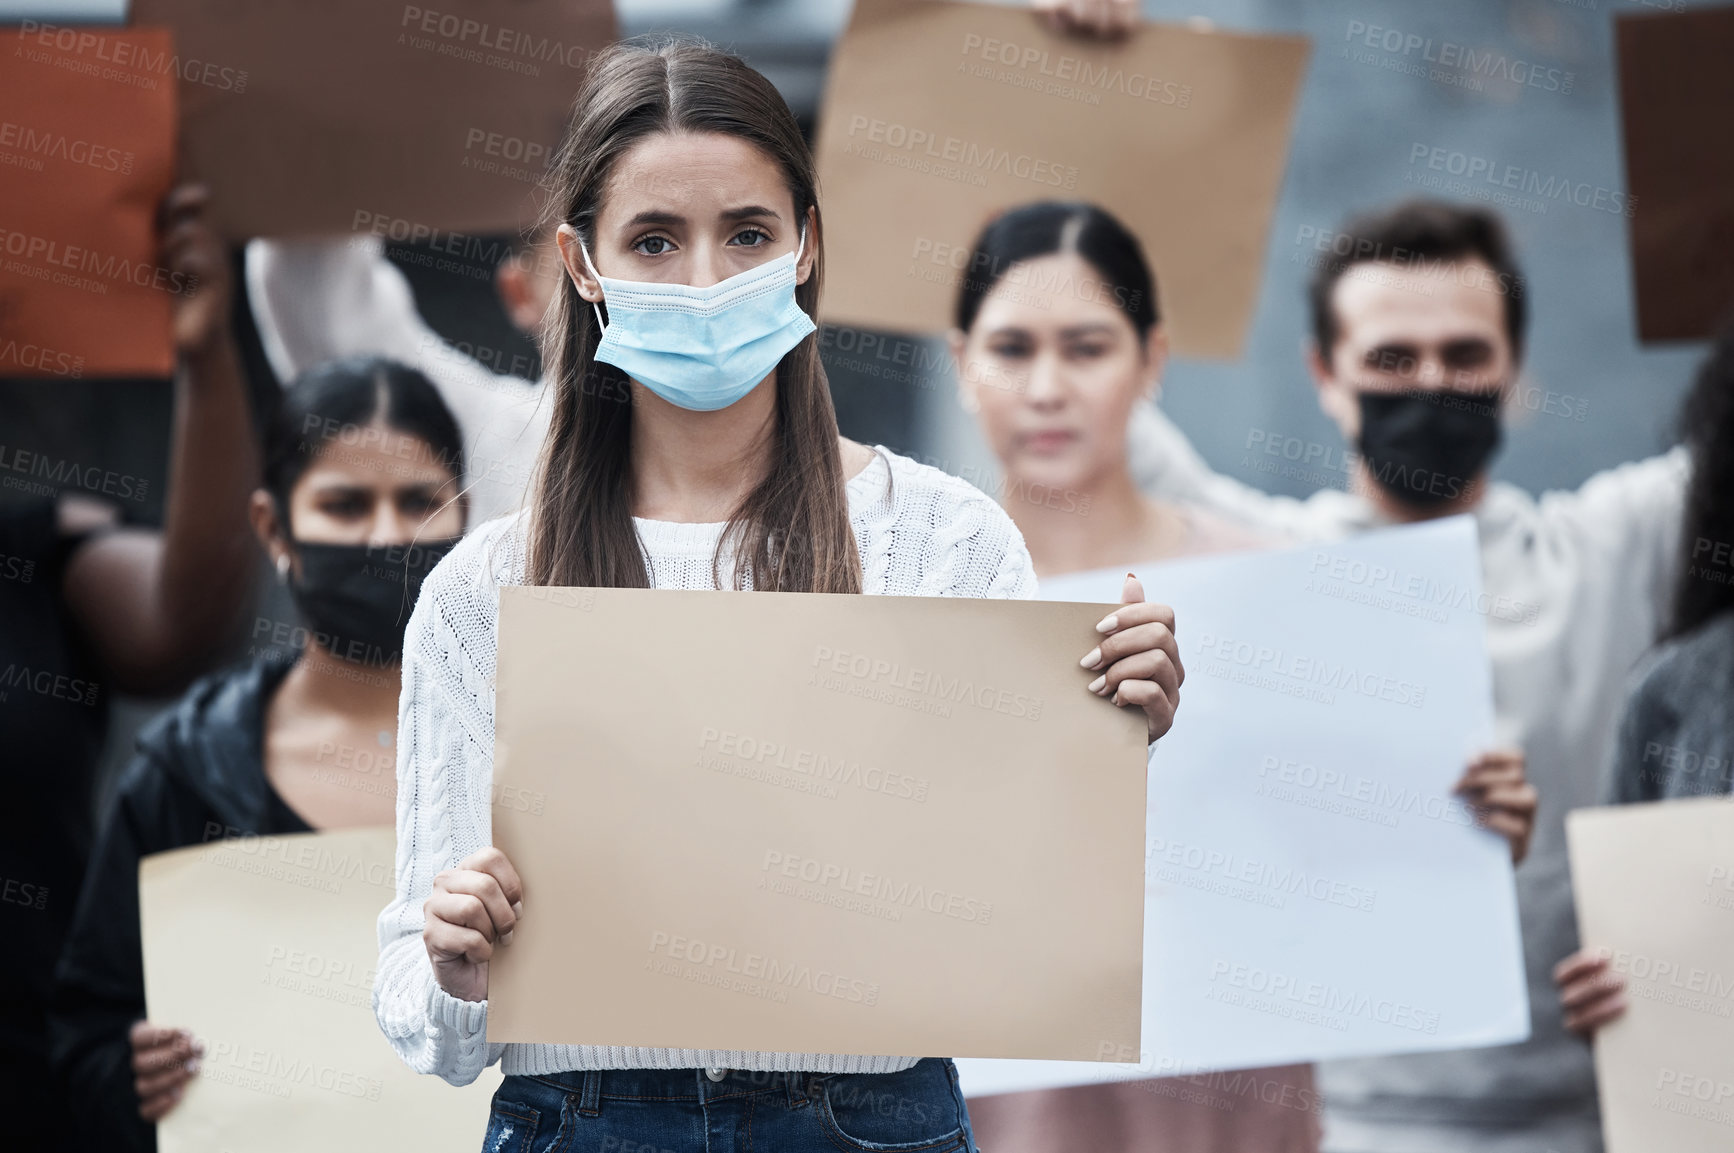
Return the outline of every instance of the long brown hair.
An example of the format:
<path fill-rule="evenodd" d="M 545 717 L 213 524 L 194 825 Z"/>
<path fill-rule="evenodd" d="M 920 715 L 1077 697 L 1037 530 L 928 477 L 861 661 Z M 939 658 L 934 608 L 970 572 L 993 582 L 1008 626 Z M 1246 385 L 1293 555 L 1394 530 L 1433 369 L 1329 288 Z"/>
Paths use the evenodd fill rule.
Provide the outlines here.
<path fill-rule="evenodd" d="M 606 182 L 616 160 L 645 136 L 662 132 L 722 133 L 756 144 L 782 170 L 800 222 L 817 215 L 816 171 L 795 119 L 775 88 L 741 59 L 691 41 L 613 45 L 593 60 L 553 172 L 544 232 L 569 223 L 594 251 L 594 228 Z M 553 380 L 555 407 L 533 479 L 527 581 L 534 585 L 649 587 L 647 562 L 631 518 L 631 389 L 624 371 L 594 359 L 601 332 L 571 279 L 563 273 L 542 335 L 543 355 Z M 720 586 L 722 551 L 734 548 L 732 587 L 784 591 L 861 592 L 859 563 L 849 518 L 835 415 L 813 333 L 784 356 L 777 369 L 775 421 L 768 474 L 734 509 L 713 559 L 713 577 Z M 810 315 L 816 314 L 823 264 L 821 234 L 815 225 L 806 239 L 815 256 L 812 273 L 796 291 L 796 301 Z"/>

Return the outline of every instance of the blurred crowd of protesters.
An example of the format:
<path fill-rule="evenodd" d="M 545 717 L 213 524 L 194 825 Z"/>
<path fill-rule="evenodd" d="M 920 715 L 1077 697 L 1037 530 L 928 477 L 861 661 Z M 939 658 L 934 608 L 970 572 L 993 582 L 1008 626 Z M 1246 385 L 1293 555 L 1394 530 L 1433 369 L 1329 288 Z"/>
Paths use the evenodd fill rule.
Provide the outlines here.
<path fill-rule="evenodd" d="M 1154 403 L 1167 360 L 1157 276 L 1138 237 L 1096 205 L 1044 201 L 1003 214 L 981 234 L 950 335 L 960 394 L 1004 471 L 1000 495 L 1042 576 L 1209 552 L 1276 547 L 1464 512 L 1479 529 L 1500 746 L 1466 766 L 1463 784 L 1488 825 L 1513 841 L 1533 1018 L 1530 1040 L 1498 1048 L 1255 1071 L 1279 1093 L 1223 1110 L 1189 1078 L 1007 1095 L 971 1107 L 981 1145 L 992 1150 L 1318 1150 L 1326 1122 L 1332 1151 L 1598 1150 L 1601 1144 L 1587 1034 L 1624 1011 L 1623 984 L 1594 943 L 1577 939 L 1562 821 L 1571 808 L 1731 792 L 1734 755 L 1734 328 L 1713 343 L 1684 407 L 1679 448 L 1594 475 L 1576 490 L 1535 496 L 1488 477 L 1523 362 L 1529 301 L 1510 239 L 1492 211 L 1414 200 L 1345 221 L 1354 255 L 1321 262 L 1311 286 L 1310 370 L 1321 407 L 1357 455 L 1348 485 L 1301 500 L 1272 496 L 1212 471 Z M 421 317 L 408 283 L 374 240 L 252 241 L 246 252 L 244 294 L 282 391 L 259 444 L 233 332 L 228 254 L 204 221 L 204 192 L 182 187 L 163 203 L 161 263 L 202 285 L 175 305 L 175 416 L 163 527 L 122 528 L 112 508 L 79 493 L 0 504 L 0 743 L 7 751 L 8 804 L 0 807 L 0 922 L 8 1010 L 0 1020 L 0 1097 L 32 1148 L 146 1149 L 201 1063 L 198 1041 L 173 1021 L 145 1021 L 136 879 L 140 856 L 217 837 L 391 823 L 403 630 L 422 580 L 467 530 L 520 507 L 553 408 L 541 382 L 504 377 L 445 343 Z M 519 242 L 495 274 L 503 310 L 533 337 L 565 271 L 546 232 Z M 246 528 L 299 611 L 291 646 L 230 663 L 262 570 Z M 102 813 L 93 812 L 97 766 L 113 694 L 175 699 L 146 726 Z M 1108 1 L 1047 5 L 1073 30 L 1113 34 L 1132 6 Z M 1072 277 L 1124 289 L 1034 305 L 1005 285 Z M 1091 503 L 1088 519 L 1055 507 L 1053 492 Z M 1032 450 L 1028 429 L 1054 434 Z"/>

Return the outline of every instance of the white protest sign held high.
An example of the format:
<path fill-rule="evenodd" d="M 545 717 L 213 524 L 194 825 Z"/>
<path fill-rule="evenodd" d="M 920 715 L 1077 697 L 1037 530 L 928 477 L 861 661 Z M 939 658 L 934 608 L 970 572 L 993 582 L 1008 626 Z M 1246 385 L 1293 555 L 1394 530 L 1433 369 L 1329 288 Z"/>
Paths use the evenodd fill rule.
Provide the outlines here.
<path fill-rule="evenodd" d="M 1322 545 L 1133 566 L 1149 599 L 1172 604 L 1186 679 L 1177 723 L 1152 754 L 1148 797 L 1143 1050 L 1119 1064 L 958 1060 L 965 1092 L 976 1096 L 1032 1088 L 1509 1043 L 1527 1037 L 1529 1016 L 1513 877 L 1506 840 L 1479 827 L 1453 788 L 1473 755 L 1493 745 L 1492 693 L 1483 617 L 1500 609 L 1482 594 L 1474 521 L 1458 517 Z M 1127 567 L 1043 580 L 1039 595 L 1053 600 L 1118 601 Z"/>

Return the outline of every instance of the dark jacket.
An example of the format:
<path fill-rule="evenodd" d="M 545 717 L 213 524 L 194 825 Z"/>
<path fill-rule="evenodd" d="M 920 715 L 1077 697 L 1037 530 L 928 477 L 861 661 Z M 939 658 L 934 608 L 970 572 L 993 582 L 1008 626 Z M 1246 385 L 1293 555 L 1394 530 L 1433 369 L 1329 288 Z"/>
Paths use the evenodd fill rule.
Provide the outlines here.
<path fill-rule="evenodd" d="M 128 1030 L 145 1012 L 138 896 L 138 861 L 148 854 L 243 834 L 269 835 L 308 831 L 308 827 L 268 786 L 263 765 L 263 722 L 266 705 L 293 663 L 279 658 L 261 660 L 202 678 L 174 706 L 151 721 L 138 735 L 136 754 L 124 770 L 103 820 L 55 979 L 50 1015 L 50 1058 L 65 1086 L 73 1120 L 81 1131 L 78 1149 L 152 1151 L 155 1147 L 154 1127 L 139 1118 Z"/>
<path fill-rule="evenodd" d="M 1734 614 L 1731 610 L 1659 648 L 1640 665 L 1621 721 L 1607 793 L 1611 803 L 1631 803 L 1734 793 Z"/>

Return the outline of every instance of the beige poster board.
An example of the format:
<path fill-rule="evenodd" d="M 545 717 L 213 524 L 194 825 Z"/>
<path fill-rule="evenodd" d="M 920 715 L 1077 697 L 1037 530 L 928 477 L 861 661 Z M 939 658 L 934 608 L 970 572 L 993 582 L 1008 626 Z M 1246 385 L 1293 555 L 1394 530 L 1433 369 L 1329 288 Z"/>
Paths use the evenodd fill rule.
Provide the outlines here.
<path fill-rule="evenodd" d="M 537 804 L 494 808 L 493 837 L 524 880 L 524 915 L 511 944 L 490 962 L 489 1040 L 857 1054 L 1019 1056 L 1101 1060 L 1139 1046 L 1146 720 L 1090 694 L 1079 658 L 1096 643 L 1105 605 L 914 597 L 507 587 L 501 593 L 494 786 L 536 798 Z"/>
<path fill-rule="evenodd" d="M 462 1089 L 408 1069 L 382 1035 L 371 1008 L 371 989 L 378 954 L 377 917 L 394 893 L 394 830 L 387 827 L 223 840 L 146 857 L 140 865 L 140 897 L 148 1019 L 157 1025 L 188 1028 L 207 1045 L 202 1070 L 189 1082 L 185 1097 L 158 1126 L 159 1153 L 371 1153 L 383 1149 L 474 1153 L 487 1127 L 491 1093 L 501 1079 L 496 1066 Z"/>
<path fill-rule="evenodd" d="M 919 333 L 948 328 L 958 287 L 972 276 L 970 246 L 982 226 L 1001 210 L 1040 200 L 1091 201 L 1109 209 L 1139 237 L 1157 273 L 1161 306 L 1176 352 L 1201 357 L 1238 357 L 1254 309 L 1308 48 L 1304 37 L 1210 32 L 1146 22 L 1122 43 L 1107 43 L 1053 33 L 1028 9 L 936 0 L 861 0 L 833 57 L 816 141 L 828 263 L 823 318 L 829 323 Z M 1027 291 L 1099 293 L 1102 285 L 1030 285 Z"/>
<path fill-rule="evenodd" d="M 1581 940 L 1587 945 L 1612 950 L 1612 967 L 1628 981 L 1626 1014 L 1597 1032 L 1594 1052 L 1607 1153 L 1724 1153 L 1734 1145 L 1734 800 L 1717 797 L 1574 811 L 1567 816 L 1567 829 Z"/>

